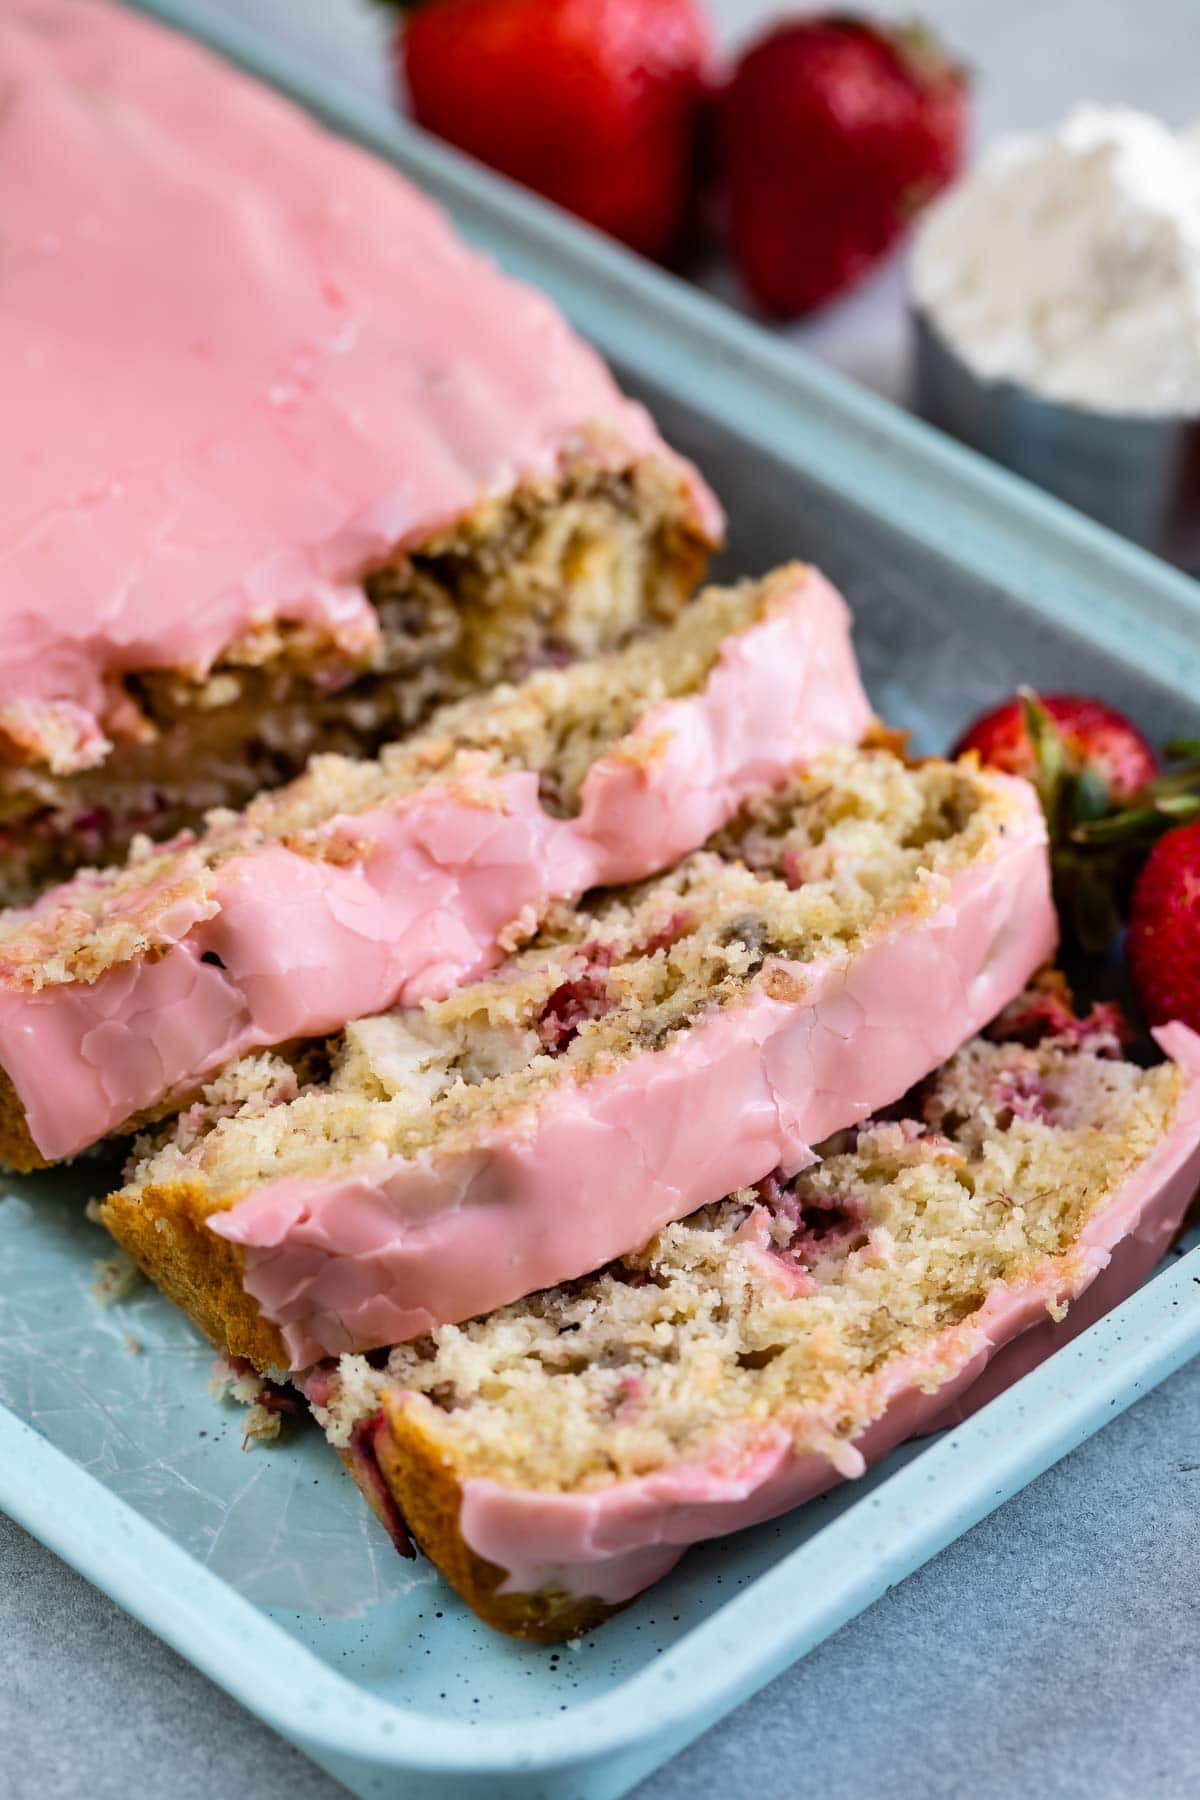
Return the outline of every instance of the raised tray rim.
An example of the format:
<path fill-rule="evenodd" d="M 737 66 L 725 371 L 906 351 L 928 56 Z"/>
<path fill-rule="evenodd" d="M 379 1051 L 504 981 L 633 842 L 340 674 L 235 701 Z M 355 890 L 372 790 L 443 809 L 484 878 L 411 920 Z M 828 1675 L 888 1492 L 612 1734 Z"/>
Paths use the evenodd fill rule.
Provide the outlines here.
<path fill-rule="evenodd" d="M 441 1776 L 530 1775 L 612 1762 L 645 1773 L 927 1559 L 1200 1349 L 1200 1249 L 1178 1260 L 1131 1299 L 965 1424 L 934 1443 L 623 1684 L 558 1716 L 471 1728 L 363 1693 L 11 1413 L 0 1408 L 0 1507 L 265 1722 L 316 1757 L 356 1768 Z M 467 233 L 552 294 L 604 353 L 732 428 L 752 418 L 754 445 L 835 488 L 850 483 L 863 506 L 1063 630 L 1077 632 L 1175 691 L 1200 692 L 1200 585 L 959 446 L 723 307 L 466 160 L 233 19 L 215 16 L 196 0 L 133 0 L 139 8 L 206 41 L 407 173 L 451 210 Z M 890 1547 L 872 1560 L 863 1548 L 885 1520 Z M 936 490 L 936 514 L 915 503 Z"/>

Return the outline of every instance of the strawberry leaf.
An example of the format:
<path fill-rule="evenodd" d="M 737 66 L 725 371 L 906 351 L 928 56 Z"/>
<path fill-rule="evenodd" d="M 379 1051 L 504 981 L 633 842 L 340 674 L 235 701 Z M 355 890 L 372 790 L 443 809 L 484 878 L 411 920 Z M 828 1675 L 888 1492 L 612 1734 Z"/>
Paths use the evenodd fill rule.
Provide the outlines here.
<path fill-rule="evenodd" d="M 1167 815 L 1173 825 L 1190 821 L 1200 816 L 1200 795 L 1190 794 L 1167 794 L 1157 800 L 1157 810 Z"/>
<path fill-rule="evenodd" d="M 1061 812 L 1063 787 L 1068 773 L 1068 756 L 1062 736 L 1055 722 L 1035 692 L 1029 688 L 1021 688 L 1020 699 L 1025 726 L 1034 756 L 1036 785 L 1048 823 L 1053 833 Z"/>
<path fill-rule="evenodd" d="M 1133 844 L 1158 834 L 1160 830 L 1166 829 L 1160 808 L 1156 806 L 1144 806 L 1079 823 L 1071 832 L 1071 842 L 1082 846 L 1103 847 L 1121 844 Z"/>
<path fill-rule="evenodd" d="M 1080 771 L 1074 786 L 1072 809 L 1075 823 L 1079 824 L 1104 818 L 1110 810 L 1111 800 L 1109 785 L 1093 765 L 1085 765 Z"/>
<path fill-rule="evenodd" d="M 885 29 L 885 34 L 916 80 L 932 85 L 948 79 L 963 87 L 969 85 L 973 72 L 970 66 L 949 54 L 932 24 L 920 16 L 903 20 Z"/>
<path fill-rule="evenodd" d="M 1192 760 L 1184 763 L 1179 767 L 1157 777 L 1143 792 L 1159 796 L 1182 792 L 1194 791 L 1200 783 L 1200 760 Z"/>

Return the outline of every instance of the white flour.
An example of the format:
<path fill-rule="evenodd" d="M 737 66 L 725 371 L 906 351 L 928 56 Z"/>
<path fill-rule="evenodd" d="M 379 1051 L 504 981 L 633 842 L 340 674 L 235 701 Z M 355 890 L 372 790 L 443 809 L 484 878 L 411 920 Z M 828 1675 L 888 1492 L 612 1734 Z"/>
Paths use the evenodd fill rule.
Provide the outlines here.
<path fill-rule="evenodd" d="M 1011 136 L 994 145 L 974 172 L 928 211 L 918 232 L 913 268 L 914 299 L 951 345 L 982 376 L 1014 379 L 1046 397 L 1098 410 L 1144 414 L 1200 413 L 1200 126 L 1178 135 L 1150 116 L 1122 107 L 1082 106 L 1052 133 Z"/>

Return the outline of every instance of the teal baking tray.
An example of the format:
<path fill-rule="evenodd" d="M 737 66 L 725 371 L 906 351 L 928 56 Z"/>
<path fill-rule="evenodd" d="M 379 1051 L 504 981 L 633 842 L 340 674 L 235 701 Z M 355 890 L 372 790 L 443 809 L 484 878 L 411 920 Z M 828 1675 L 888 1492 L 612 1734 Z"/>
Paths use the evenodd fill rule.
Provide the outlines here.
<path fill-rule="evenodd" d="M 240 1416 L 206 1392 L 211 1354 L 182 1319 L 147 1288 L 104 1308 L 93 1295 L 94 1263 L 108 1248 L 80 1204 L 105 1184 L 96 1167 L 10 1184 L 0 1204 L 0 1506 L 209 1676 L 358 1794 L 446 1800 L 474 1796 L 607 1800 L 635 1782 L 1200 1350 L 1200 1249 L 1180 1252 L 1131 1300 L 956 1431 L 899 1452 L 879 1469 L 785 1519 L 692 1552 L 665 1582 L 594 1636 L 557 1651 L 508 1643 L 477 1624 L 427 1566 L 400 1561 L 315 1433 L 241 1451 Z M 411 175 L 504 263 L 551 292 L 711 477 L 731 514 L 729 568 L 754 571 L 797 553 L 821 562 L 855 606 L 860 654 L 877 707 L 931 749 L 945 743 L 969 714 L 1020 679 L 1096 688 L 1132 711 L 1156 737 L 1200 728 L 1200 587 L 809 361 L 802 354 L 450 153 L 282 49 L 190 0 L 156 0 L 148 9 L 203 37 Z"/>

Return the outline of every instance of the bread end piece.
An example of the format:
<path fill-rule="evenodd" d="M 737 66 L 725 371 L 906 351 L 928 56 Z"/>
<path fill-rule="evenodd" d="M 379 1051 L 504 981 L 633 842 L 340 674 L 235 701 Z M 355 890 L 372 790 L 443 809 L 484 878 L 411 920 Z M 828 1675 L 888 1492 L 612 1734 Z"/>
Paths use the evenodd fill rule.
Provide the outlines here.
<path fill-rule="evenodd" d="M 25 1174 L 51 1166 L 39 1150 L 30 1133 L 23 1105 L 7 1072 L 0 1065 L 0 1164 L 19 1174 Z"/>
<path fill-rule="evenodd" d="M 451 1460 L 419 1418 L 419 1409 L 397 1395 L 383 1395 L 384 1428 L 375 1435 L 374 1454 L 382 1477 L 416 1544 L 484 1623 L 507 1635 L 532 1642 L 557 1643 L 586 1634 L 620 1609 L 593 1597 L 582 1597 L 548 1588 L 534 1593 L 501 1593 L 507 1571 L 481 1557 L 465 1543 L 460 1528 L 462 1490 Z"/>
<path fill-rule="evenodd" d="M 243 1250 L 212 1232 L 206 1222 L 212 1206 L 203 1182 L 185 1180 L 151 1185 L 134 1196 L 127 1188 L 108 1195 L 99 1211 L 100 1220 L 150 1279 L 190 1316 L 224 1354 L 244 1359 L 260 1370 L 286 1367 L 289 1360 L 279 1329 L 261 1315 L 256 1301 L 244 1290 Z"/>

